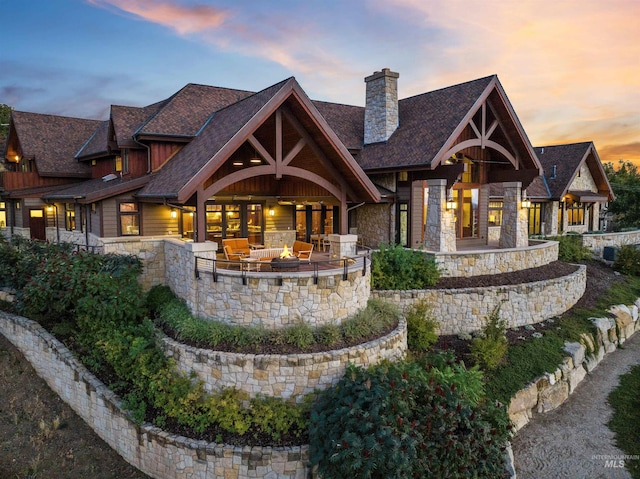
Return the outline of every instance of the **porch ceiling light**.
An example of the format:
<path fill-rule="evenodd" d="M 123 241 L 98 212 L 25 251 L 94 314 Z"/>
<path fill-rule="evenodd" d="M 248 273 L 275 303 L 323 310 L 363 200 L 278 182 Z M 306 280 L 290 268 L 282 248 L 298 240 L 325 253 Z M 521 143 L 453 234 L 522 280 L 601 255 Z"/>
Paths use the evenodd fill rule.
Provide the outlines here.
<path fill-rule="evenodd" d="M 235 167 L 242 167 L 244 165 L 242 161 L 235 161 L 231 164 Z"/>

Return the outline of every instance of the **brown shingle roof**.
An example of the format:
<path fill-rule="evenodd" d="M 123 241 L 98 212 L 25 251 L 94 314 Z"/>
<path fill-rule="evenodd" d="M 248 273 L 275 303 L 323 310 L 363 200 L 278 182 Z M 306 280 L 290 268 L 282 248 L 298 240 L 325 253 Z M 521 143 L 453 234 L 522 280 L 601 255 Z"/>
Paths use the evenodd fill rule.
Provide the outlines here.
<path fill-rule="evenodd" d="M 195 136 L 211 114 L 254 94 L 253 92 L 194 84 L 188 84 L 167 100 L 159 110 L 134 132 L 137 136 L 154 135 L 185 137 L 191 137 Z"/>
<path fill-rule="evenodd" d="M 101 122 L 97 129 L 93 133 L 87 141 L 75 155 L 76 159 L 81 160 L 88 157 L 104 155 L 108 153 L 108 144 L 107 146 L 110 123 L 109 119 Z"/>
<path fill-rule="evenodd" d="M 552 198 L 558 199 L 565 194 L 576 172 L 592 145 L 591 141 L 573 144 L 536 147 L 534 149 L 543 169 Z M 554 174 L 554 165 L 555 167 L 555 177 Z"/>
<path fill-rule="evenodd" d="M 387 142 L 366 145 L 358 156 L 358 162 L 365 171 L 378 169 L 422 166 L 428 168 L 439 151 L 468 113 L 476 102 L 496 76 L 494 75 L 405 99 L 399 101 L 399 126 Z"/>
<path fill-rule="evenodd" d="M 46 200 L 65 200 L 74 199 L 81 203 L 89 203 L 138 189 L 145 185 L 149 180 L 149 176 L 130 179 L 123 179 L 117 178 L 110 181 L 104 181 L 101 179 L 92 179 L 64 189 L 59 191 L 48 193 L 42 197 Z"/>
<path fill-rule="evenodd" d="M 38 173 L 42 176 L 65 177 L 84 177 L 90 175 L 89 167 L 76 161 L 74 156 L 100 124 L 99 120 L 82 119 L 17 111 L 13 110 L 11 120 L 19 141 L 23 156 L 34 159 Z"/>
<path fill-rule="evenodd" d="M 144 107 L 132 107 L 111 105 L 111 120 L 116 138 L 117 144 L 119 148 L 131 147 L 136 145 L 133 139 L 134 134 L 139 127 L 166 104 L 166 100 Z"/>
<path fill-rule="evenodd" d="M 313 101 L 313 103 L 344 145 L 351 150 L 362 148 L 364 133 L 364 113 L 365 109 L 362 107 L 340 104 L 317 101 Z"/>
<path fill-rule="evenodd" d="M 238 132 L 284 85 L 288 79 L 255 94 L 214 113 L 198 135 L 169 161 L 164 167 L 153 175 L 149 184 L 138 194 L 142 197 L 176 197 L 181 188 L 198 173 L 234 134 Z"/>

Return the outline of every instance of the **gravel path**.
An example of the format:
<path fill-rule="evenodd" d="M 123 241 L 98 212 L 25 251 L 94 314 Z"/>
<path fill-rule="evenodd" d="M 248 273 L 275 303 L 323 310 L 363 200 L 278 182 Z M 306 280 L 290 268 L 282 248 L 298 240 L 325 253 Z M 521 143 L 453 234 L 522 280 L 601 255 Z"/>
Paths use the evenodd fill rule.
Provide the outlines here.
<path fill-rule="evenodd" d="M 607 402 L 607 395 L 618 386 L 619 376 L 629 371 L 632 366 L 640 363 L 640 331 L 623 344 L 623 348 L 617 350 L 607 356 L 592 373 L 587 376 L 565 403 L 555 410 L 543 415 L 535 416 L 531 422 L 518 432 L 512 442 L 518 479 L 568 478 L 573 479 L 631 479 L 627 469 L 606 467 L 606 459 L 598 456 L 617 456 L 625 454 L 614 445 L 614 435 L 606 425 L 612 415 L 612 411 Z M 640 445 L 638 451 L 633 453 L 640 455 Z"/>

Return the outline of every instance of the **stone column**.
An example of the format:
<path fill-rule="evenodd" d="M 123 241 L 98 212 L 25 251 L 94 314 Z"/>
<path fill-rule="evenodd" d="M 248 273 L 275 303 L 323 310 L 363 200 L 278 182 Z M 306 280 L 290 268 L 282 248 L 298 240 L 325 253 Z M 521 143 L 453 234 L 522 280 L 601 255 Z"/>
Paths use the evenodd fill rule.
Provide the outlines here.
<path fill-rule="evenodd" d="M 356 257 L 356 244 L 358 236 L 354 234 L 341 235 L 335 234 L 330 234 L 328 237 L 330 244 L 330 258 L 335 259 L 339 259 L 345 257 Z"/>
<path fill-rule="evenodd" d="M 543 217 L 543 229 L 542 233 L 546 236 L 556 236 L 558 233 L 558 218 L 559 210 L 558 212 L 559 205 L 559 201 L 553 201 L 548 203 L 543 203 L 543 209 L 542 213 Z"/>
<path fill-rule="evenodd" d="M 447 211 L 446 206 L 447 195 L 446 180 L 444 179 L 427 180 L 429 191 L 428 196 L 427 219 L 424 246 L 426 250 L 437 252 L 451 252 L 456 251 L 455 220 L 454 211 Z"/>
<path fill-rule="evenodd" d="M 527 210 L 521 207 L 521 182 L 508 182 L 503 184 L 504 188 L 503 211 L 502 221 L 499 244 L 499 248 L 520 248 L 528 246 L 528 225 Z"/>

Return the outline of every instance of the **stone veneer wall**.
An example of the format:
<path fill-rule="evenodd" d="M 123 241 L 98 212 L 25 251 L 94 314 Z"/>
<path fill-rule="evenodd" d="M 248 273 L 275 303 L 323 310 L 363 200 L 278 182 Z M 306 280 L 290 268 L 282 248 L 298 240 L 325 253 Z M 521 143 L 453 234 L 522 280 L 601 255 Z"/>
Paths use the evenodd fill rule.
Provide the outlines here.
<path fill-rule="evenodd" d="M 640 297 L 631 307 L 620 305 L 612 307 L 609 311 L 613 317 L 595 318 L 590 319 L 598 329 L 595 337 L 591 334 L 583 334 L 581 342 L 565 343 L 565 351 L 568 355 L 556 371 L 548 373 L 537 379 L 514 395 L 510 402 L 508 410 L 510 418 L 518 430 L 528 423 L 535 414 L 545 413 L 554 409 L 568 399 L 569 395 L 573 393 L 577 385 L 597 366 L 607 353 L 612 352 L 627 339 L 640 329 L 640 321 L 638 321 L 638 313 L 640 302 Z"/>
<path fill-rule="evenodd" d="M 393 216 L 393 208 L 388 204 L 382 203 L 380 204 L 367 204 L 359 207 L 355 210 L 357 229 L 357 235 L 363 239 L 365 245 L 376 249 L 380 243 L 389 243 L 391 240 L 390 221 L 395 221 L 395 216 Z"/>
<path fill-rule="evenodd" d="M 208 478 L 243 479 L 263 478 L 268 479 L 303 479 L 309 477 L 308 459 L 309 455 L 308 446 L 280 447 L 240 447 L 197 440 L 168 433 L 148 423 L 139 426 L 133 423 L 122 409 L 121 400 L 76 360 L 66 347 L 50 335 L 36 322 L 0 311 L 0 332 L 21 351 L 30 362 L 40 377 L 112 448 L 131 464 L 148 475 L 157 479 L 191 479 Z"/>
<path fill-rule="evenodd" d="M 586 267 L 580 264 L 576 272 L 564 277 L 548 280 L 516 285 L 481 288 L 439 289 L 400 291 L 372 291 L 372 296 L 384 299 L 396 304 L 402 309 L 406 309 L 421 301 L 426 301 L 431 308 L 431 313 L 439 322 L 439 334 L 455 334 L 480 330 L 484 324 L 484 320 L 497 305 L 501 305 L 500 316 L 506 321 L 508 329 L 540 322 L 563 313 L 572 307 L 586 291 Z"/>
<path fill-rule="evenodd" d="M 179 343 L 168 337 L 162 337 L 162 343 L 167 356 L 174 358 L 179 369 L 187 373 L 194 371 L 203 382 L 209 392 L 227 387 L 235 387 L 248 393 L 250 397 L 255 397 L 259 394 L 274 397 L 302 399 L 303 396 L 316 390 L 323 390 L 335 384 L 343 376 L 348 362 L 363 367 L 374 365 L 383 360 L 397 360 L 403 357 L 407 347 L 407 334 L 406 323 L 403 319 L 396 329 L 382 338 L 353 347 L 316 353 L 283 355 L 271 354 L 242 354 L 202 349 Z"/>
<path fill-rule="evenodd" d="M 166 237 L 142 237 L 132 237 L 100 238 L 97 242 L 95 236 L 90 243 L 95 246 L 101 247 L 102 251 L 106 254 L 110 253 L 124 255 L 135 255 L 141 259 L 143 266 L 143 271 L 138 280 L 146 291 L 153 286 L 165 283 L 165 265 L 164 244 L 167 239 Z"/>
<path fill-rule="evenodd" d="M 633 245 L 640 244 L 640 230 L 636 230 L 634 231 L 614 233 L 594 234 L 586 234 L 582 236 L 582 242 L 583 246 L 589 247 L 594 253 L 601 257 L 605 246 L 609 246 L 618 247 L 626 245 Z"/>
<path fill-rule="evenodd" d="M 440 266 L 442 277 L 464 277 L 499 274 L 542 266 L 558 260 L 558 241 L 529 241 L 530 246 L 526 248 L 494 249 L 451 252 L 453 253 L 427 253 L 434 256 L 436 263 Z"/>

